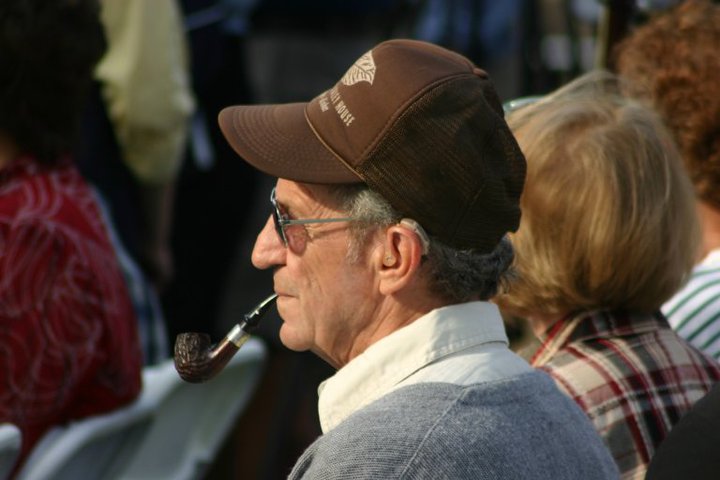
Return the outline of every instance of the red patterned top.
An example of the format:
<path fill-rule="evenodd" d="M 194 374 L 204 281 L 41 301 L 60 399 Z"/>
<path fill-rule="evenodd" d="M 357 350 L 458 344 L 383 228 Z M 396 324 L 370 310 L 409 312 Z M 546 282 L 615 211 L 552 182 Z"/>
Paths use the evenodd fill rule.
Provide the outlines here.
<path fill-rule="evenodd" d="M 139 393 L 141 386 L 141 354 L 134 311 L 121 273 L 92 192 L 75 168 L 68 162 L 57 168 L 45 168 L 24 157 L 0 171 L 0 422 L 11 422 L 19 426 L 23 435 L 21 462 L 36 442 L 50 427 L 75 419 L 112 410 L 133 400 Z"/>

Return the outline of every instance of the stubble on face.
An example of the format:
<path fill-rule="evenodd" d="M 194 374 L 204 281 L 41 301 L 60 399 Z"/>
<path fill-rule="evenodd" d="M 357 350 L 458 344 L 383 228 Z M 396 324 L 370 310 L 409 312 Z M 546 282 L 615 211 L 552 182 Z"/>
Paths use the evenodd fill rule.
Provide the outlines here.
<path fill-rule="evenodd" d="M 280 332 L 281 341 L 287 348 L 297 351 L 311 350 L 336 368 L 347 362 L 356 341 L 366 327 L 368 316 L 369 297 L 372 293 L 373 282 L 366 256 L 362 255 L 352 262 L 347 253 L 350 242 L 349 227 L 345 224 L 325 224 L 315 228 L 308 228 L 308 239 L 305 250 L 299 253 L 287 251 L 284 264 L 275 266 L 275 290 L 279 294 L 278 309 L 283 321 Z M 294 218 L 323 218 L 345 216 L 346 213 L 333 208 L 328 193 L 317 187 L 280 180 L 277 187 L 278 199 Z"/>

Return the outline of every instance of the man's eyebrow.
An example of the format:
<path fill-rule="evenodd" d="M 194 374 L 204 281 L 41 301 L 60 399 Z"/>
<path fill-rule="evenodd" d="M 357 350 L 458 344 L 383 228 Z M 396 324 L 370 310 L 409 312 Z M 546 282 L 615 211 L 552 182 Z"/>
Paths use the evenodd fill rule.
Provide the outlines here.
<path fill-rule="evenodd" d="M 276 202 L 281 212 L 286 216 L 291 219 L 298 218 L 296 214 L 296 207 L 294 207 L 276 197 Z"/>

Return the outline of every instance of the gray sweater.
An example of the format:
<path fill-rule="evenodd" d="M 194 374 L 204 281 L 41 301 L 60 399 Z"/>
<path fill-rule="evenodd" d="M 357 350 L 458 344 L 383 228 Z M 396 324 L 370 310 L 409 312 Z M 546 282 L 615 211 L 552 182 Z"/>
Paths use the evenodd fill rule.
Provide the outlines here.
<path fill-rule="evenodd" d="M 617 469 L 609 453 L 584 413 L 557 389 L 550 378 L 542 372 L 532 372 L 507 379 L 464 387 L 445 383 L 424 383 L 400 388 L 356 412 L 313 443 L 296 463 L 289 479 L 526 479 L 573 480 L 618 479 Z"/>

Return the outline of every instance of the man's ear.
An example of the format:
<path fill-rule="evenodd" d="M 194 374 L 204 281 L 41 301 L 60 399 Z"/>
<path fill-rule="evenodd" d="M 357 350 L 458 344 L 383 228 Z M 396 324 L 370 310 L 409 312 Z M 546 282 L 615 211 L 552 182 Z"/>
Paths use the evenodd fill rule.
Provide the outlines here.
<path fill-rule="evenodd" d="M 401 224 L 397 224 L 390 227 L 385 231 L 382 248 L 376 250 L 380 292 L 385 295 L 391 295 L 407 287 L 415 281 L 420 267 L 424 249 L 423 245 L 417 233 L 411 229 Z"/>

